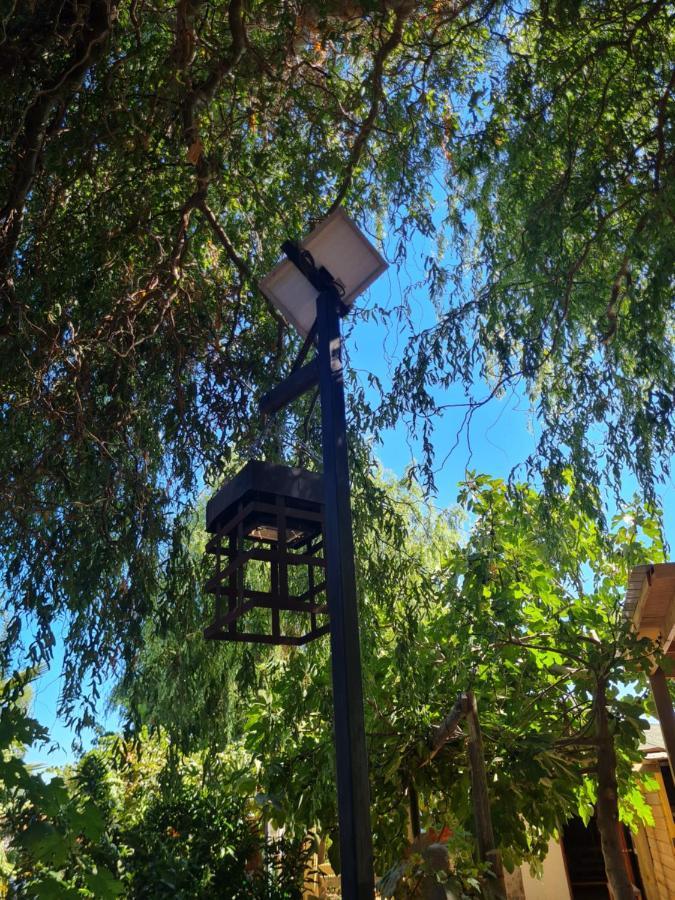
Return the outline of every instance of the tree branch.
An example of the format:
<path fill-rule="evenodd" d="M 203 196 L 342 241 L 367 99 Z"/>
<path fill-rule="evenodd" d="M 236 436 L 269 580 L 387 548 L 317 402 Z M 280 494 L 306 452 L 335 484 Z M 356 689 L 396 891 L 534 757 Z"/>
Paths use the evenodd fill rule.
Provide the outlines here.
<path fill-rule="evenodd" d="M 200 204 L 199 207 L 207 220 L 218 240 L 224 249 L 228 257 L 237 269 L 242 277 L 249 282 L 250 285 L 255 288 L 256 284 L 252 271 L 246 262 L 236 251 L 213 212 L 209 207 L 204 199 Z M 284 320 L 276 309 L 271 303 L 267 297 L 263 294 L 266 302 L 274 318 L 280 326 L 285 326 Z"/>
<path fill-rule="evenodd" d="M 378 115 L 383 92 L 384 65 L 387 59 L 401 42 L 404 22 L 411 9 L 411 4 L 403 3 L 397 8 L 393 30 L 389 37 L 381 46 L 374 58 L 374 64 L 370 79 L 372 100 L 369 111 L 354 141 L 346 166 L 346 173 L 328 212 L 334 211 L 341 203 L 350 188 L 355 170 L 358 164 L 368 138 L 373 128 Z"/>
<path fill-rule="evenodd" d="M 184 101 L 182 114 L 184 135 L 185 142 L 189 149 L 199 138 L 195 116 L 199 108 L 213 97 L 222 79 L 233 70 L 241 58 L 247 46 L 247 39 L 243 19 L 243 0 L 231 0 L 228 10 L 228 21 L 232 39 L 232 44 L 230 50 L 221 61 L 202 82 L 194 86 Z"/>
<path fill-rule="evenodd" d="M 47 122 L 53 108 L 59 104 L 66 106 L 81 87 L 85 74 L 100 57 L 116 13 L 116 0 L 91 0 L 85 27 L 65 68 L 50 80 L 40 91 L 26 112 L 22 131 L 17 139 L 17 150 L 13 165 L 14 173 L 6 201 L 0 211 L 0 271 L 6 271 L 11 264 L 22 229 L 25 201 L 33 185 L 44 145 Z"/>
<path fill-rule="evenodd" d="M 419 767 L 421 768 L 429 764 L 446 744 L 451 739 L 456 735 L 460 723 L 465 715 L 462 697 L 460 696 L 448 714 L 442 722 L 433 729 L 430 741 L 430 751 L 428 756 L 421 762 Z"/>

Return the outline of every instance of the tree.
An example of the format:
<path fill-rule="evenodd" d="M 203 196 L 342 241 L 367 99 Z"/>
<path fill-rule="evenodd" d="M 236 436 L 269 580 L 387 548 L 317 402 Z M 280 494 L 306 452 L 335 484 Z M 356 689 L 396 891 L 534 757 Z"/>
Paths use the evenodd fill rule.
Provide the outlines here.
<path fill-rule="evenodd" d="M 28 717 L 16 695 L 25 685 L 19 676 L 4 684 L 2 698 L 0 775 L 2 814 L 0 837 L 8 851 L 8 861 L 0 872 L 0 886 L 16 898 L 89 898 L 107 900 L 120 896 L 131 898 L 163 898 L 169 891 L 178 898 L 258 898 L 262 900 L 299 900 L 310 848 L 304 839 L 265 842 L 259 808 L 247 792 L 237 790 L 241 761 L 233 751 L 210 759 L 206 767 L 203 753 L 182 757 L 177 765 L 166 740 L 143 731 L 128 741 L 114 734 L 101 738 L 98 747 L 46 780 L 22 761 L 18 740 L 30 743 L 48 738 L 44 730 Z M 6 752 L 10 742 L 15 753 Z"/>
<path fill-rule="evenodd" d="M 429 476 L 437 389 L 487 382 L 490 395 L 519 380 L 543 422 L 539 461 L 554 483 L 568 463 L 587 484 L 604 468 L 617 483 L 622 465 L 634 467 L 648 492 L 672 448 L 672 229 L 666 228 L 672 207 L 671 10 L 667 2 L 544 2 L 515 6 L 496 0 L 465 0 L 451 5 L 403 0 L 248 2 L 75 0 L 11 6 L 2 18 L 0 229 L 2 312 L 0 316 L 0 529 L 6 584 L 7 654 L 23 641 L 32 660 L 49 660 L 58 618 L 66 627 L 64 710 L 72 716 L 79 684 L 132 662 L 160 588 L 166 551 L 187 534 L 176 508 L 191 500 L 201 479 L 221 470 L 227 445 L 249 441 L 256 398 L 287 366 L 297 343 L 255 288 L 256 277 L 270 268 L 283 237 L 297 236 L 339 202 L 389 240 L 394 258 L 401 262 L 415 233 L 443 241 L 431 211 L 436 179 L 447 172 L 448 224 L 459 257 L 428 254 L 428 290 L 440 313 L 438 325 L 413 338 L 398 371 L 397 389 L 372 411 L 358 397 L 353 409 L 356 435 L 386 427 L 403 414 L 424 430 Z M 603 427 L 607 459 L 596 459 L 591 449 Z M 277 431 L 292 432 L 298 423 L 292 416 Z M 260 445 L 275 453 L 275 431 Z M 466 416 L 481 399 L 472 394 Z"/>
<path fill-rule="evenodd" d="M 572 815 L 597 812 L 608 874 L 618 897 L 628 896 L 615 838 L 619 818 L 632 825 L 649 816 L 634 769 L 651 702 L 647 682 L 654 646 L 636 639 L 621 612 L 626 581 L 632 565 L 662 556 L 657 525 L 648 511 L 637 505 L 624 509 L 608 532 L 580 504 L 569 472 L 567 487 L 551 497 L 526 485 L 509 485 L 487 476 L 474 476 L 462 487 L 459 511 L 450 516 L 436 512 L 402 485 L 375 485 L 370 496 L 356 492 L 355 501 L 366 720 L 369 745 L 376 871 L 406 873 L 400 862 L 409 852 L 411 819 L 438 834 L 450 828 L 456 850 L 465 849 L 465 836 L 474 833 L 468 757 L 460 717 L 452 714 L 458 695 L 471 690 L 477 699 L 497 845 L 508 868 L 545 857 L 550 839 Z M 139 710 L 136 698 L 153 697 L 152 722 L 188 745 L 217 747 L 217 735 L 229 734 L 250 762 L 244 790 L 257 793 L 265 814 L 292 833 L 315 831 L 331 840 L 336 834 L 329 658 L 325 642 L 317 641 L 300 651 L 255 649 L 248 655 L 223 655 L 220 661 L 239 688 L 226 720 L 203 717 L 198 694 L 192 708 L 177 712 L 172 684 L 167 685 L 164 646 L 176 653 L 171 679 L 197 685 L 210 697 L 209 678 L 223 678 L 215 663 L 221 650 L 205 645 L 175 649 L 185 610 L 176 603 L 176 623 L 167 622 L 167 637 L 150 643 L 122 695 L 130 710 Z M 337 868 L 336 842 L 328 851 Z"/>
<path fill-rule="evenodd" d="M 663 465 L 667 472 L 673 452 L 673 165 L 673 14 L 667 3 L 540 2 L 529 7 L 521 23 L 510 9 L 490 32 L 506 64 L 500 78 L 489 62 L 466 107 L 455 104 L 446 146 L 450 234 L 459 265 L 452 269 L 451 293 L 435 324 L 412 340 L 394 377 L 395 395 L 385 403 L 395 415 L 401 405 L 421 417 L 429 436 L 435 415 L 448 402 L 440 389 L 461 381 L 467 393 L 465 426 L 477 408 L 513 386 L 530 400 L 540 427 L 537 451 L 528 463 L 552 483 L 571 465 L 579 484 L 620 484 L 622 471 L 634 470 L 647 497 L 654 498 Z"/>
<path fill-rule="evenodd" d="M 15 674 L 2 683 L 0 691 L 2 702 L 0 717 L 0 807 L 2 814 L 0 838 L 9 855 L 0 872 L 0 887 L 12 886 L 12 897 L 67 898 L 86 897 L 106 900 L 119 896 L 121 888 L 114 865 L 109 869 L 110 855 L 102 840 L 105 830 L 103 811 L 93 798 L 71 790 L 61 774 L 47 781 L 21 758 L 25 747 L 49 739 L 46 730 L 27 714 L 25 699 L 26 688 L 36 673 L 29 671 Z"/>
<path fill-rule="evenodd" d="M 571 768 L 579 807 L 584 807 L 584 794 L 594 801 L 608 880 L 614 896 L 627 900 L 634 895 L 625 871 L 617 833 L 620 814 L 628 823 L 647 814 L 633 772 L 647 720 L 643 717 L 651 707 L 647 678 L 655 649 L 651 642 L 636 638 L 623 612 L 625 586 L 632 566 L 649 554 L 660 560 L 662 552 L 657 525 L 649 513 L 637 505 L 616 518 L 614 531 L 604 534 L 589 515 L 578 512 L 573 490 L 551 501 L 523 485 L 510 497 L 503 484 L 482 476 L 468 483 L 464 498 L 478 518 L 472 550 L 470 575 L 461 586 L 474 595 L 486 633 L 501 650 L 500 663 L 511 669 L 525 693 L 505 698 L 516 706 L 510 717 L 521 752 L 531 740 L 533 775 L 538 771 L 543 786 L 549 781 L 544 769 Z M 507 725 L 502 752 L 508 753 Z M 623 810 L 619 802 L 619 781 L 623 795 Z"/>

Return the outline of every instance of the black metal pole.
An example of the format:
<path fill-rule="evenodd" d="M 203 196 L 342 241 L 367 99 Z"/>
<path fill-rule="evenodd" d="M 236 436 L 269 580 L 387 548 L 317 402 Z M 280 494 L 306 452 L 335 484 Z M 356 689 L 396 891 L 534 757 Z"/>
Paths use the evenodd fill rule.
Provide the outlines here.
<path fill-rule="evenodd" d="M 366 748 L 351 510 L 339 310 L 340 300 L 336 289 L 322 290 L 317 299 L 317 327 L 325 502 L 325 548 L 332 659 L 332 670 L 342 893 L 345 900 L 373 900 L 374 884 L 367 752 Z"/>

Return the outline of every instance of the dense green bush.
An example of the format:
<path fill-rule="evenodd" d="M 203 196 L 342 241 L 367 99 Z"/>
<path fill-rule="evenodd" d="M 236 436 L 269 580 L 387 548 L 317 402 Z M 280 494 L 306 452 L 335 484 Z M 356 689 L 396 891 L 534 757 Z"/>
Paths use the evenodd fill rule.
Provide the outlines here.
<path fill-rule="evenodd" d="M 22 761 L 22 746 L 47 737 L 45 731 L 27 715 L 21 701 L 23 680 L 12 679 L 3 685 L 3 706 L 0 718 L 0 807 L 3 813 L 0 834 L 7 846 L 0 882 L 13 898 L 72 898 L 109 898 L 194 900 L 212 898 L 268 900 L 295 900 L 301 896 L 308 849 L 303 841 L 265 842 L 262 819 L 253 802 L 227 782 L 223 767 L 198 757 L 174 759 L 166 742 L 146 735 L 130 743 L 118 737 L 103 738 L 100 747 L 84 755 L 77 765 L 46 781 Z"/>
<path fill-rule="evenodd" d="M 69 783 L 62 773 L 45 780 L 21 758 L 24 747 L 47 739 L 47 731 L 26 713 L 26 698 L 33 672 L 25 671 L 0 682 L 0 839 L 6 850 L 0 870 L 0 888 L 17 898 L 34 897 L 43 900 L 66 900 L 70 898 L 96 898 L 100 900 L 118 896 L 123 889 L 116 873 L 117 854 L 110 851 L 104 815 L 94 799 L 80 790 L 76 782 Z"/>
<path fill-rule="evenodd" d="M 288 856 L 283 852 L 286 848 L 277 843 L 267 853 L 258 825 L 246 816 L 243 803 L 213 789 L 199 788 L 181 779 L 176 785 L 155 794 L 141 819 L 129 829 L 120 829 L 120 839 L 130 854 L 126 860 L 127 897 L 142 900 L 171 896 L 179 900 L 197 898 L 262 898 L 290 900 L 301 896 L 302 871 L 293 870 L 293 863 L 299 861 L 297 850 Z"/>

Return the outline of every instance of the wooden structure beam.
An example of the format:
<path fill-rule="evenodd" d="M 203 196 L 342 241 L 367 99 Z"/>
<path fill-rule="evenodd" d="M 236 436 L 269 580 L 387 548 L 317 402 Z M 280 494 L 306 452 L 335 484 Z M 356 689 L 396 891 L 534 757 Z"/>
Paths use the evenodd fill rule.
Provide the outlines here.
<path fill-rule="evenodd" d="M 650 682 L 669 760 L 670 769 L 675 779 L 675 712 L 666 679 L 675 677 L 675 562 L 637 566 L 631 572 L 624 605 L 624 613 L 632 622 L 634 629 L 640 637 L 648 638 L 658 643 L 666 658 L 674 663 L 671 671 L 657 666 L 650 676 Z"/>
<path fill-rule="evenodd" d="M 661 667 L 657 667 L 650 675 L 650 683 L 668 756 L 671 772 L 675 781 L 675 713 L 665 674 Z"/>

